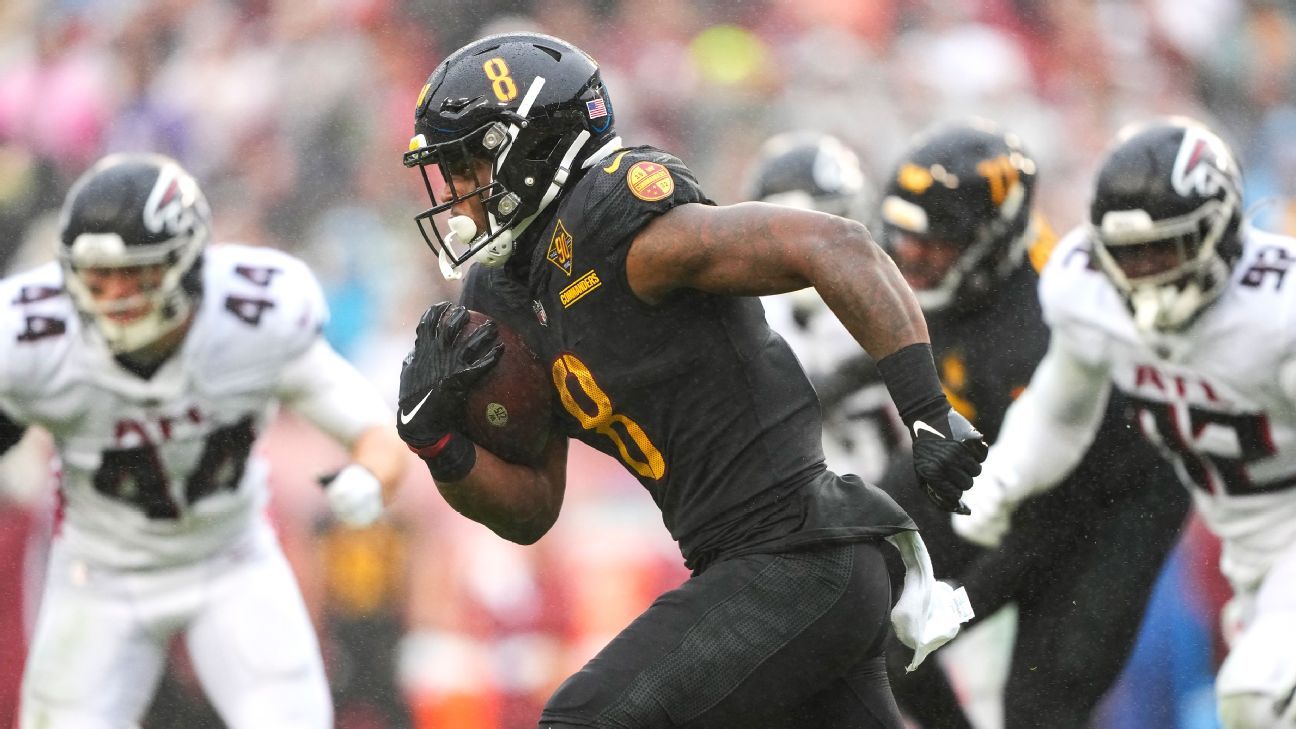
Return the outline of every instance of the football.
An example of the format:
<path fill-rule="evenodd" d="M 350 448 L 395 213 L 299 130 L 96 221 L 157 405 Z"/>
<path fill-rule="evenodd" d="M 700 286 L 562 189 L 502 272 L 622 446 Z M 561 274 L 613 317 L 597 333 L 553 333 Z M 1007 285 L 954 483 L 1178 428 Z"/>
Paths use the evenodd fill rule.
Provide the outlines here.
<path fill-rule="evenodd" d="M 537 465 L 550 433 L 554 391 L 548 371 L 540 360 L 514 331 L 499 320 L 495 320 L 499 339 L 504 346 L 500 360 L 470 389 L 465 406 L 465 433 L 471 440 L 507 461 L 529 465 Z M 487 315 L 469 310 L 469 320 L 460 336 L 467 336 L 492 318 Z"/>

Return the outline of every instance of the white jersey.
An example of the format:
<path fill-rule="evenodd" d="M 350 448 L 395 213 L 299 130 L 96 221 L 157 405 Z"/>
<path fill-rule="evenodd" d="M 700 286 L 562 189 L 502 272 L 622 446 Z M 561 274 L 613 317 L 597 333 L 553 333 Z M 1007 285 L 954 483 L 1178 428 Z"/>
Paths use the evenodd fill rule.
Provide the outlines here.
<path fill-rule="evenodd" d="M 148 380 L 129 372 L 116 361 L 93 328 L 85 326 L 62 287 L 61 267 L 54 262 L 0 282 L 0 408 L 16 421 L 43 426 L 53 435 L 61 461 L 62 520 L 60 535 L 72 552 L 93 563 L 122 568 L 151 567 L 195 561 L 250 533 L 267 498 L 265 465 L 250 452 L 286 389 L 301 383 L 285 383 L 285 370 L 317 347 L 327 310 L 319 284 L 301 261 L 272 249 L 228 245 L 209 247 L 205 254 L 202 301 L 180 349 Z"/>
<path fill-rule="evenodd" d="M 1224 542 L 1221 569 L 1237 589 L 1253 589 L 1280 553 L 1296 542 L 1296 312 L 1296 239 L 1243 227 L 1243 253 L 1223 294 L 1182 333 L 1140 337 L 1127 307 L 1105 275 L 1094 269 L 1085 232 L 1078 230 L 1064 239 L 1044 272 L 1040 286 L 1043 309 L 1057 342 L 1095 371 L 1105 371 L 1113 385 L 1132 400 L 1141 429 L 1170 456 L 1205 522 Z"/>

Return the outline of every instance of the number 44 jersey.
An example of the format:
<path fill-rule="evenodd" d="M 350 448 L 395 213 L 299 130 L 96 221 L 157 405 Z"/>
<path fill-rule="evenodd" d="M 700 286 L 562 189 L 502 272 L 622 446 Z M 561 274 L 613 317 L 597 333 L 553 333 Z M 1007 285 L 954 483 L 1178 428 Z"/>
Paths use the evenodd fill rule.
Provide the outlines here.
<path fill-rule="evenodd" d="M 278 404 L 305 377 L 294 373 L 317 345 L 327 311 L 319 286 L 303 262 L 271 249 L 225 245 L 209 247 L 205 254 L 202 297 L 190 330 L 179 348 L 150 378 L 144 379 L 119 365 L 92 327 L 82 322 L 63 288 L 61 267 L 54 262 L 5 280 L 0 287 L 0 408 L 15 421 L 44 427 L 53 435 L 61 461 L 62 537 L 76 553 L 96 563 L 129 569 L 194 561 L 250 532 L 266 499 L 266 468 L 252 453 L 253 444 Z"/>
<path fill-rule="evenodd" d="M 1126 306 L 1105 277 L 1094 268 L 1084 232 L 1072 233 L 1053 257 L 1041 282 L 1041 299 L 1056 342 L 1108 375 L 1113 385 L 1128 396 L 1136 425 L 1170 457 L 1206 523 L 1224 541 L 1223 572 L 1240 589 L 1254 586 L 1280 554 L 1296 542 L 1296 269 L 1296 240 L 1244 227 L 1244 251 L 1223 294 L 1181 333 L 1151 335 L 1137 331 Z"/>

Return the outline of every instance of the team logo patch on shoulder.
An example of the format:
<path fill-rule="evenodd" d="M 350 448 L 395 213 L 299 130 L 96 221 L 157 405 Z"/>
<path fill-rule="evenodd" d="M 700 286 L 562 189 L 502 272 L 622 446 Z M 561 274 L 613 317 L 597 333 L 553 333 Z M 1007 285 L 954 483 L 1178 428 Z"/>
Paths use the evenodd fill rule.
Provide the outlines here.
<path fill-rule="evenodd" d="M 568 286 L 560 291 L 559 298 L 564 308 L 568 308 L 572 305 L 591 292 L 601 286 L 601 281 L 594 270 L 590 270 Z"/>
<path fill-rule="evenodd" d="M 674 182 L 668 169 L 662 165 L 647 161 L 640 161 L 631 166 L 627 172 L 626 181 L 631 192 L 638 198 L 647 202 L 654 202 L 667 198 L 674 192 Z"/>
<path fill-rule="evenodd" d="M 551 238 L 547 253 L 547 259 L 564 272 L 567 276 L 571 275 L 572 268 L 573 238 L 565 228 L 561 220 L 558 220 Z"/>

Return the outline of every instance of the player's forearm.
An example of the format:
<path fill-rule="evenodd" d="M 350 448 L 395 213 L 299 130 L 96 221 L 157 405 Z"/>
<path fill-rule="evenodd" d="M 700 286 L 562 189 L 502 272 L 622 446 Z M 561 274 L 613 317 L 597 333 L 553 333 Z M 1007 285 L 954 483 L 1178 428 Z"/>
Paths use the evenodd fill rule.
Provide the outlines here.
<path fill-rule="evenodd" d="M 411 457 L 407 448 L 394 429 L 386 425 L 375 425 L 364 431 L 353 443 L 350 448 L 350 456 L 352 461 L 364 467 L 382 483 L 384 500 L 389 502 L 394 496 L 395 490 L 405 475 Z"/>
<path fill-rule="evenodd" d="M 831 310 L 874 360 L 879 360 L 911 344 L 930 341 L 925 320 L 919 304 L 894 263 L 873 241 L 866 229 L 858 225 L 846 229 L 847 234 L 820 242 L 819 252 L 806 272 L 807 277 Z"/>
<path fill-rule="evenodd" d="M 366 430 L 376 424 L 392 423 L 393 416 L 374 384 L 334 350 L 321 336 L 295 360 L 284 368 L 276 391 L 282 403 L 342 444 L 351 444 Z"/>
<path fill-rule="evenodd" d="M 865 225 L 836 216 L 757 203 L 749 203 L 716 209 L 699 206 L 690 211 L 672 212 L 688 245 L 666 246 L 667 260 L 655 260 L 647 253 L 627 273 L 645 277 L 664 276 L 695 289 L 730 295 L 767 295 L 812 287 L 855 338 L 876 361 L 911 344 L 930 341 L 920 306 L 892 259 L 874 242 Z"/>
<path fill-rule="evenodd" d="M 476 461 L 468 475 L 456 481 L 436 480 L 438 489 L 449 505 L 462 515 L 486 526 L 502 538 L 521 544 L 530 544 L 539 540 L 555 523 L 561 508 L 565 486 L 566 440 L 556 437 L 546 450 L 542 464 L 537 467 L 508 463 L 481 447 L 476 448 Z"/>
<path fill-rule="evenodd" d="M 1003 486 L 1010 499 L 1018 503 L 1031 495 L 1048 489 L 1060 482 L 1074 469 L 1091 443 L 1102 418 L 1110 390 L 1105 373 L 1083 364 L 1055 343 L 1038 366 L 1029 386 L 1007 411 L 999 436 L 984 464 L 983 477 L 995 477 Z"/>

